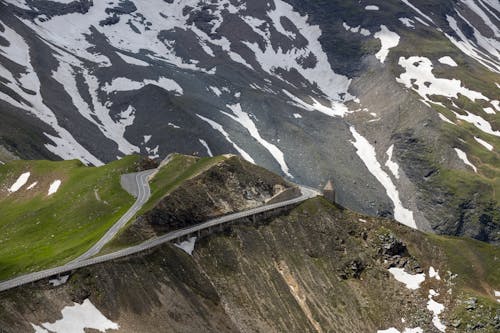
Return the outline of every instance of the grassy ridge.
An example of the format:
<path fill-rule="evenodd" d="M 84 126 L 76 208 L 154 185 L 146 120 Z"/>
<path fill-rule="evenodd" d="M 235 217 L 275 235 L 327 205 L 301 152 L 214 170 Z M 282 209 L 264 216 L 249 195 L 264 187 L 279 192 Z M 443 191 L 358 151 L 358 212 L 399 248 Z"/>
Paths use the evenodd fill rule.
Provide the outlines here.
<path fill-rule="evenodd" d="M 136 215 L 139 216 L 154 208 L 158 203 L 164 197 L 175 189 L 185 181 L 194 177 L 209 169 L 211 167 L 227 158 L 226 156 L 205 157 L 201 158 L 187 155 L 175 154 L 171 159 L 168 164 L 164 165 L 153 178 L 150 182 L 151 192 L 151 196 L 148 201 Z M 133 223 L 136 219 L 132 218 L 129 222 L 102 250 L 100 254 L 108 253 L 140 243 L 142 239 L 132 239 L 128 236 L 126 231 Z"/>
<path fill-rule="evenodd" d="M 106 231 L 132 204 L 135 199 L 120 186 L 120 175 L 129 172 L 134 172 L 138 156 L 130 156 L 101 167 L 86 167 L 78 161 L 63 161 L 59 162 L 41 161 L 16 161 L 0 166 L 0 262 L 0 280 L 63 263 L 81 254 L 103 235 Z M 9 193 L 8 189 L 21 174 L 28 171 L 32 174 L 26 185 L 15 193 Z M 58 178 L 62 183 L 57 193 L 47 196 L 50 184 Z M 27 190 L 28 186 L 35 181 L 39 182 L 33 189 Z"/>

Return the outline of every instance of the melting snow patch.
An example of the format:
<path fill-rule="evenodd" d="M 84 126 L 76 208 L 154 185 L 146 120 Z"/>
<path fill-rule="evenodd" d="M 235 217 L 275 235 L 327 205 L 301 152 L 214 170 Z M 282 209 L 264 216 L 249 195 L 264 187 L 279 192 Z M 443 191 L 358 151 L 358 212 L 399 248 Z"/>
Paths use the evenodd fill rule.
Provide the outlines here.
<path fill-rule="evenodd" d="M 149 63 L 146 62 L 136 58 L 117 52 L 117 53 L 122 60 L 129 64 L 140 66 L 149 66 Z"/>
<path fill-rule="evenodd" d="M 466 116 L 454 112 L 457 118 L 468 122 L 472 124 L 479 129 L 484 132 L 495 136 L 500 136 L 500 131 L 497 131 L 493 130 L 491 124 L 487 121 L 481 117 L 471 113 L 470 112 L 465 110 L 467 114 Z"/>
<path fill-rule="evenodd" d="M 438 113 L 439 118 L 444 121 L 453 125 L 456 125 L 451 121 L 447 118 L 447 117 L 440 113 Z"/>
<path fill-rule="evenodd" d="M 181 249 L 187 253 L 187 254 L 192 255 L 193 250 L 194 252 L 195 243 L 197 238 L 195 237 L 190 237 L 189 240 L 178 243 L 174 243 L 175 246 Z"/>
<path fill-rule="evenodd" d="M 465 25 L 457 23 L 457 21 L 454 17 L 447 15 L 446 16 L 450 28 L 454 30 L 454 36 L 445 34 L 450 41 L 465 54 L 473 58 L 492 71 L 496 72 L 500 72 L 500 66 L 498 62 L 498 41 L 493 38 L 488 38 L 484 36 L 470 23 L 462 15 L 458 14 L 458 15 L 466 24 Z M 465 32 L 460 29 L 461 25 L 468 27 L 468 29 L 472 28 L 472 31 L 468 30 Z M 473 39 L 467 37 L 472 33 Z"/>
<path fill-rule="evenodd" d="M 439 273 L 439 271 L 437 271 L 431 266 L 430 265 L 429 272 L 429 277 L 431 278 L 435 278 L 437 280 L 441 280 Z"/>
<path fill-rule="evenodd" d="M 380 8 L 376 5 L 367 5 L 366 7 L 365 5 L 365 10 L 370 11 L 378 11 L 379 9 Z"/>
<path fill-rule="evenodd" d="M 54 180 L 56 181 L 52 182 L 49 188 L 48 192 L 48 196 L 49 196 L 57 192 L 61 184 L 61 180 Z"/>
<path fill-rule="evenodd" d="M 254 164 L 255 164 L 255 162 L 250 155 L 230 139 L 229 135 L 220 124 L 212 120 L 197 114 L 198 117 L 206 122 L 215 130 L 221 133 L 229 143 L 231 143 L 235 149 L 236 150 L 237 150 L 244 159 Z"/>
<path fill-rule="evenodd" d="M 494 290 L 494 295 L 497 299 L 498 300 L 496 301 L 500 303 L 500 291 L 498 291 Z"/>
<path fill-rule="evenodd" d="M 50 284 L 55 287 L 65 284 L 68 280 L 69 279 L 69 275 L 65 275 L 58 278 L 49 280 L 49 284 Z"/>
<path fill-rule="evenodd" d="M 483 108 L 484 112 L 488 114 L 496 114 L 495 110 L 494 109 L 490 107 L 485 107 L 487 108 Z"/>
<path fill-rule="evenodd" d="M 433 68 L 432 62 L 426 57 L 411 56 L 407 58 L 401 57 L 400 56 L 398 64 L 404 68 L 405 72 L 401 74 L 397 81 L 414 90 L 426 101 L 430 101 L 429 96 L 434 95 L 441 95 L 447 97 L 451 97 L 458 98 L 459 93 L 472 100 L 480 99 L 489 100 L 483 94 L 463 87 L 461 81 L 456 79 L 452 79 L 436 78 L 432 72 Z"/>
<path fill-rule="evenodd" d="M 443 64 L 453 67 L 457 67 L 458 66 L 456 62 L 449 56 L 445 56 L 440 58 L 439 57 L 438 61 Z"/>
<path fill-rule="evenodd" d="M 199 139 L 199 142 L 204 146 L 207 151 L 207 154 L 211 157 L 213 157 L 213 154 L 210 148 L 205 140 L 201 139 Z"/>
<path fill-rule="evenodd" d="M 230 109 L 231 109 L 234 115 L 224 112 L 222 113 L 224 114 L 240 124 L 249 132 L 252 137 L 271 153 L 280 166 L 284 174 L 292 178 L 294 177 L 289 173 L 289 169 L 285 161 L 284 154 L 279 148 L 262 138 L 254 122 L 250 117 L 249 114 L 243 111 L 240 104 L 238 103 L 231 105 L 225 105 Z"/>
<path fill-rule="evenodd" d="M 209 88 L 216 96 L 220 97 L 222 95 L 222 91 L 218 88 L 214 86 L 209 86 Z"/>
<path fill-rule="evenodd" d="M 171 127 L 176 129 L 180 129 L 181 127 L 173 123 L 169 122 L 167 125 Z"/>
<path fill-rule="evenodd" d="M 399 179 L 399 165 L 396 163 L 392 161 L 392 157 L 394 145 L 391 145 L 387 151 L 386 153 L 388 157 L 388 158 L 385 164 L 389 169 L 395 177 L 397 179 Z"/>
<path fill-rule="evenodd" d="M 12 193 L 16 192 L 22 187 L 26 184 L 30 176 L 30 172 L 26 172 L 26 173 L 21 174 L 16 181 L 9 189 L 8 191 Z"/>
<path fill-rule="evenodd" d="M 389 272 L 393 275 L 396 280 L 405 284 L 407 288 L 411 290 L 415 290 L 419 288 L 421 283 L 425 281 L 425 275 L 424 273 L 418 274 L 413 275 L 406 272 L 405 272 L 403 268 L 399 268 L 391 267 L 393 268 L 389 268 Z"/>
<path fill-rule="evenodd" d="M 300 114 L 296 113 L 293 114 L 294 118 L 302 118 L 302 116 Z"/>
<path fill-rule="evenodd" d="M 74 306 L 67 306 L 61 311 L 63 318 L 53 323 L 44 323 L 40 326 L 32 324 L 32 326 L 36 332 L 46 332 L 45 329 L 56 333 L 85 333 L 85 328 L 94 329 L 103 332 L 109 329 L 118 329 L 119 325 L 109 320 L 91 303 L 89 299 L 86 299 L 82 304 L 74 303 Z"/>
<path fill-rule="evenodd" d="M 113 80 L 111 84 L 107 84 L 103 87 L 103 91 L 109 93 L 113 92 L 126 91 L 137 90 L 149 84 L 155 85 L 168 91 L 172 91 L 180 95 L 184 94 L 183 93 L 183 89 L 173 80 L 165 77 L 161 77 L 157 80 L 149 80 L 147 79 L 141 82 L 137 81 L 133 81 L 127 78 L 121 77 Z"/>
<path fill-rule="evenodd" d="M 428 16 L 426 15 L 416 7 L 407 0 L 400 0 L 404 3 L 411 8 L 420 15 L 430 22 L 434 23 L 432 19 Z M 427 24 L 423 23 L 426 25 L 429 25 Z"/>
<path fill-rule="evenodd" d="M 486 148 L 487 150 L 492 151 L 493 151 L 494 146 L 489 143 L 485 141 L 478 137 L 474 137 L 475 140 L 480 144 Z"/>
<path fill-rule="evenodd" d="M 148 143 L 152 136 L 153 135 L 144 135 L 144 142 L 145 144 Z"/>
<path fill-rule="evenodd" d="M 435 327 L 440 331 L 445 333 L 446 327 L 441 321 L 439 318 L 439 314 L 441 314 L 444 309 L 444 305 L 433 300 L 433 296 L 435 296 L 440 295 L 432 289 L 429 290 L 429 294 L 428 296 L 429 300 L 427 304 L 427 309 L 433 313 L 433 317 L 432 322 Z"/>
<path fill-rule="evenodd" d="M 30 190 L 34 188 L 38 183 L 36 180 L 35 182 L 34 182 L 26 188 L 28 189 L 26 190 Z"/>
<path fill-rule="evenodd" d="M 403 23 L 402 24 L 409 28 L 415 29 L 414 22 L 412 19 L 404 17 L 400 18 L 399 17 L 399 21 Z"/>
<path fill-rule="evenodd" d="M 379 59 L 381 63 L 385 63 L 384 62 L 389 53 L 389 49 L 396 47 L 398 44 L 400 39 L 399 35 L 394 32 L 390 31 L 385 25 L 380 25 L 381 31 L 374 33 L 374 37 L 380 40 L 381 44 L 381 48 L 375 55 L 376 58 Z"/>
<path fill-rule="evenodd" d="M 464 163 L 465 164 L 469 166 L 477 173 L 477 169 L 469 160 L 465 152 L 457 148 L 454 148 L 455 152 L 456 150 L 457 155 Z"/>
<path fill-rule="evenodd" d="M 355 146 L 358 155 L 367 168 L 384 187 L 388 196 L 392 201 L 395 207 L 394 210 L 394 216 L 397 221 L 410 227 L 416 229 L 416 224 L 413 217 L 413 212 L 403 207 L 402 203 L 399 197 L 399 192 L 389 176 L 382 168 L 376 157 L 376 153 L 373 146 L 351 126 L 350 130 L 355 140 L 350 142 Z"/>

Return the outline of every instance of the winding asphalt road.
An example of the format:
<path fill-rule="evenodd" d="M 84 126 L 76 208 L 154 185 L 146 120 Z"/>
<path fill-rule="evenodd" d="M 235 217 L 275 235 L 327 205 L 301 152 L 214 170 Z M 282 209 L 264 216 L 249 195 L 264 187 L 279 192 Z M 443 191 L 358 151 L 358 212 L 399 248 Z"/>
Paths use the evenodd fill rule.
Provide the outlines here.
<path fill-rule="evenodd" d="M 148 182 L 148 178 L 154 170 L 149 170 L 135 174 L 137 187 L 137 201 L 121 219 L 107 232 L 103 238 L 84 254 L 76 259 L 64 265 L 57 267 L 20 276 L 6 281 L 0 282 L 0 292 L 53 276 L 70 272 L 76 269 L 112 260 L 124 257 L 144 251 L 165 243 L 190 235 L 195 235 L 199 231 L 230 223 L 257 214 L 285 207 L 295 205 L 320 194 L 314 189 L 300 186 L 301 196 L 293 199 L 273 204 L 258 207 L 244 211 L 219 217 L 197 225 L 168 233 L 162 236 L 150 239 L 138 245 L 134 246 L 105 255 L 94 257 L 99 251 L 126 223 L 142 206 L 148 200 L 150 193 Z"/>
<path fill-rule="evenodd" d="M 148 200 L 151 194 L 148 180 L 150 175 L 154 173 L 157 169 L 152 169 L 145 171 L 123 175 L 121 181 L 123 187 L 131 194 L 137 198 L 133 205 L 129 209 L 105 234 L 101 239 L 82 255 L 70 262 L 70 263 L 77 262 L 90 258 L 98 254 L 101 250 L 118 232 L 142 207 Z"/>

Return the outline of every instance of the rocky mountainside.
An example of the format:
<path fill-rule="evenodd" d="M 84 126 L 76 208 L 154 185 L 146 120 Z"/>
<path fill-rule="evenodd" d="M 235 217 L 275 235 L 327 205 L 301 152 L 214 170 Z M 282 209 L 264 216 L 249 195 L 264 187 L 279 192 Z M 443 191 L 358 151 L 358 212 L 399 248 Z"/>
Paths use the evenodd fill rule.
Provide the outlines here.
<path fill-rule="evenodd" d="M 306 202 L 286 214 L 252 225 L 240 224 L 197 241 L 191 247 L 186 244 L 164 245 L 147 253 L 78 270 L 71 275 L 43 281 L 2 293 L 0 299 L 0 326 L 4 332 L 83 332 L 84 328 L 112 332 L 119 328 L 119 332 L 414 332 L 497 332 L 500 327 L 500 293 L 494 289 L 500 287 L 499 248 L 477 241 L 426 234 L 388 220 L 368 217 L 337 207 L 318 197 Z"/>
<path fill-rule="evenodd" d="M 235 153 L 303 184 L 320 186 L 333 177 L 341 205 L 372 215 L 392 217 L 409 226 L 444 234 L 465 235 L 490 242 L 499 243 L 499 192 L 500 30 L 500 6 L 497 0 L 389 0 L 358 1 L 232 0 L 208 1 L 195 0 L 109 1 L 75 0 L 0 0 L 0 161 L 16 158 L 78 159 L 96 166 L 133 152 L 160 158 L 174 151 L 204 155 Z"/>

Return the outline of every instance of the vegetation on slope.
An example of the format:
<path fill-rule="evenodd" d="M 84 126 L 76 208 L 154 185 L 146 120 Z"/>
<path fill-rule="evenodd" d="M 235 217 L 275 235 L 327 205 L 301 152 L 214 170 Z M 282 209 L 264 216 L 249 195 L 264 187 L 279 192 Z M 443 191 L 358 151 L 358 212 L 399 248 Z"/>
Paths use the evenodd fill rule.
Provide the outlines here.
<path fill-rule="evenodd" d="M 76 160 L 55 162 L 45 161 L 15 161 L 0 166 L 0 280 L 63 263 L 81 254 L 100 238 L 107 230 L 134 203 L 134 198 L 120 186 L 120 175 L 130 172 L 134 172 L 139 156 L 129 156 L 101 167 L 88 167 Z M 22 188 L 15 192 L 9 192 L 10 186 L 25 172 L 31 172 L 29 180 Z M 57 192 L 49 196 L 48 191 L 50 184 L 56 180 L 61 180 L 61 185 Z M 31 189 L 27 189 L 34 181 L 39 182 Z"/>

